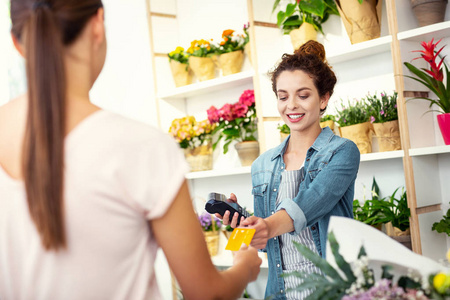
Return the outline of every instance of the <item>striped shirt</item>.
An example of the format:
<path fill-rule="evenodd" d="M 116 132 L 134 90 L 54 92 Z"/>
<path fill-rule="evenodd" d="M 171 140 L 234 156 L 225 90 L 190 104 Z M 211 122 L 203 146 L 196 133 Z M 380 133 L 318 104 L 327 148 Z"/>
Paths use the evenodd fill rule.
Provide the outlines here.
<path fill-rule="evenodd" d="M 318 253 L 312 237 L 311 231 L 309 226 L 298 235 L 294 235 L 289 233 L 282 234 L 279 239 L 284 273 L 289 273 L 293 271 L 300 271 L 308 273 L 321 273 L 321 271 L 312 263 L 301 255 L 295 247 L 293 241 L 304 245 L 316 253 Z M 300 184 L 304 178 L 304 170 L 302 166 L 299 170 L 286 170 L 282 173 L 278 196 L 277 194 L 277 204 L 283 199 L 287 198 L 294 199 L 298 192 Z M 285 284 L 285 288 L 287 292 L 286 296 L 288 300 L 294 300 L 305 299 L 311 292 L 311 290 L 297 291 L 293 291 L 289 292 L 289 289 L 295 288 L 302 283 L 302 280 L 294 276 L 284 277 Z"/>

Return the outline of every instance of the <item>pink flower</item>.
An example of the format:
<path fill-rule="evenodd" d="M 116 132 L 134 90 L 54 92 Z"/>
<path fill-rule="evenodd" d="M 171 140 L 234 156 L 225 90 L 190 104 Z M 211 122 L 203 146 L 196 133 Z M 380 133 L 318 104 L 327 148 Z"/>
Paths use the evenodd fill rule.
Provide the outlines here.
<path fill-rule="evenodd" d="M 372 124 L 375 120 L 375 117 L 373 116 L 370 117 L 370 121 Z"/>
<path fill-rule="evenodd" d="M 242 104 L 238 102 L 233 105 L 232 111 L 233 115 L 233 119 L 238 118 L 244 118 L 246 115 L 248 111 L 248 106 L 244 104 Z"/>
<path fill-rule="evenodd" d="M 234 120 L 232 110 L 232 105 L 228 103 L 227 102 L 219 111 L 219 116 L 223 119 L 227 121 L 231 121 Z"/>
<path fill-rule="evenodd" d="M 443 70 L 441 69 L 444 58 L 442 58 L 439 64 L 436 64 L 436 59 L 439 54 L 443 49 L 445 46 L 441 47 L 436 53 L 435 51 L 436 47 L 442 39 L 435 43 L 433 43 L 434 39 L 427 43 L 426 42 L 422 42 L 421 44 L 424 49 L 425 50 L 417 50 L 412 52 L 418 52 L 422 53 L 420 57 L 415 58 L 415 59 L 422 58 L 429 63 L 431 70 L 423 70 L 425 71 L 431 76 L 438 81 L 443 81 Z"/>
<path fill-rule="evenodd" d="M 240 103 L 247 106 L 252 106 L 255 102 L 254 94 L 254 90 L 245 90 L 241 95 L 239 99 L 239 103 Z"/>
<path fill-rule="evenodd" d="M 218 122 L 220 118 L 219 112 L 218 108 L 217 110 L 214 106 L 211 106 L 207 111 L 207 113 L 208 119 L 211 124 Z"/>

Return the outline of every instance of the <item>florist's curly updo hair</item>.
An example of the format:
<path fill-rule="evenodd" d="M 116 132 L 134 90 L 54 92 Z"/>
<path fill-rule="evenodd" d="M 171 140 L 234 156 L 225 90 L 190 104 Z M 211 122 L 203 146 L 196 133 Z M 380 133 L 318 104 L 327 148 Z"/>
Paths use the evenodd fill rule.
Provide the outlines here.
<path fill-rule="evenodd" d="M 322 44 L 316 41 L 310 40 L 304 44 L 292 54 L 283 54 L 281 61 L 270 74 L 272 83 L 272 88 L 275 94 L 277 94 L 277 81 L 280 74 L 285 71 L 291 71 L 300 70 L 308 74 L 313 80 L 314 84 L 318 91 L 320 97 L 322 97 L 329 93 L 330 97 L 333 93 L 337 79 L 331 67 L 326 61 L 325 49 Z"/>

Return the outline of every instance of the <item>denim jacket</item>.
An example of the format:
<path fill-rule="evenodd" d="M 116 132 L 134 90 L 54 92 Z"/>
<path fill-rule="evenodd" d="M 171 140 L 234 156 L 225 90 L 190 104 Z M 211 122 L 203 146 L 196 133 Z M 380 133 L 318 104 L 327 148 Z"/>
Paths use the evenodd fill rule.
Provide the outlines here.
<path fill-rule="evenodd" d="M 293 199 L 281 199 L 280 203 L 276 206 L 277 193 L 281 179 L 281 175 L 285 168 L 283 157 L 290 136 L 278 146 L 264 153 L 253 163 L 251 168 L 255 216 L 265 218 L 279 210 L 284 209 L 293 220 L 295 231 L 291 234 L 298 234 L 308 226 L 311 230 L 318 254 L 325 258 L 327 232 L 330 216 L 335 215 L 353 218 L 353 205 L 354 187 L 360 161 L 360 152 L 352 141 L 336 136 L 327 126 L 322 131 L 308 151 L 304 163 L 305 178 L 300 185 L 298 195 Z M 286 299 L 284 284 L 280 247 L 278 236 L 268 240 L 266 247 L 263 251 L 267 251 L 268 255 L 269 273 L 265 296 L 274 296 L 278 299 Z"/>

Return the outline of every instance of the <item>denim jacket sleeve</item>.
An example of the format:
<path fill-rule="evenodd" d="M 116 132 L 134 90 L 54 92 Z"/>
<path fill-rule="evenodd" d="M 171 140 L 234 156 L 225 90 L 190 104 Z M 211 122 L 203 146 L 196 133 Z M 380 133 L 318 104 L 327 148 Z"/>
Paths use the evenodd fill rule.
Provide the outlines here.
<path fill-rule="evenodd" d="M 310 176 L 301 183 L 297 196 L 293 199 L 284 199 L 278 205 L 277 210 L 283 209 L 287 212 L 294 222 L 295 233 L 298 234 L 307 227 L 315 223 L 322 217 L 329 213 L 343 197 L 346 192 L 354 182 L 358 171 L 360 160 L 360 152 L 354 143 L 348 140 L 343 140 L 343 142 L 334 149 L 322 149 L 315 153 L 311 160 L 307 158 L 310 163 L 306 169 L 306 176 Z M 325 151 L 329 153 L 319 153 Z"/>

